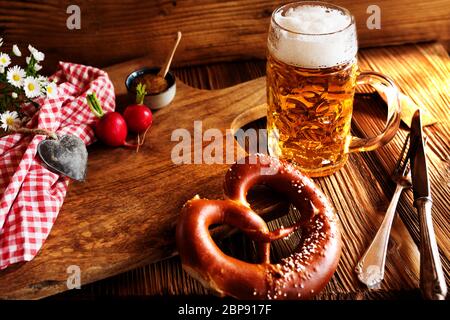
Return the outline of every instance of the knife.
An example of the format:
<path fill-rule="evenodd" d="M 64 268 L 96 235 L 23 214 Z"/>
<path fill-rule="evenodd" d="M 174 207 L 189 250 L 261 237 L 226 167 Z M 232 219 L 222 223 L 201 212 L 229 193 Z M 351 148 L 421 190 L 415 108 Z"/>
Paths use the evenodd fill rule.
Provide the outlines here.
<path fill-rule="evenodd" d="M 425 145 L 422 128 L 421 112 L 420 109 L 414 113 L 411 124 L 411 134 L 410 138 L 411 154 L 411 171 L 413 187 L 414 201 L 414 206 L 417 210 L 419 216 L 420 232 L 420 288 L 425 299 L 441 300 L 445 299 L 447 291 L 444 275 L 441 264 L 432 221 L 432 202 L 429 183 L 425 150 Z"/>

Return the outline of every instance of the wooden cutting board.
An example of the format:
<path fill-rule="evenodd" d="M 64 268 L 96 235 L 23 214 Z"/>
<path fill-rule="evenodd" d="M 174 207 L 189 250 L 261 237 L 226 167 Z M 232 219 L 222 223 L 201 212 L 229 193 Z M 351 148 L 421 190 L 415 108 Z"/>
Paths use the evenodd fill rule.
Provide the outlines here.
<path fill-rule="evenodd" d="M 144 145 L 137 154 L 134 150 L 119 148 L 110 148 L 95 144 L 89 148 L 89 156 L 87 181 L 83 183 L 71 183 L 63 207 L 45 244 L 37 256 L 30 262 L 13 265 L 0 273 L 0 298 L 38 298 L 47 296 L 67 289 L 66 282 L 68 276 L 67 269 L 70 265 L 80 266 L 82 283 L 87 283 L 117 274 L 138 266 L 166 258 L 174 254 L 174 226 L 181 207 L 189 199 L 198 193 L 203 197 L 218 198 L 222 193 L 222 179 L 227 168 L 226 164 L 207 164 L 175 165 L 171 159 L 171 150 L 179 141 L 171 141 L 172 131 L 183 127 L 193 134 L 194 120 L 202 120 L 203 132 L 209 128 L 216 128 L 225 133 L 237 116 L 248 109 L 264 102 L 265 96 L 265 80 L 262 78 L 224 90 L 205 91 L 192 88 L 178 81 L 176 98 L 170 106 L 155 113 L 152 127 L 148 134 Z M 116 66 L 107 70 L 114 84 L 119 101 L 126 102 L 124 81 L 127 75 L 136 68 L 144 65 L 143 59 Z M 209 142 L 196 141 L 200 149 Z M 235 146 L 228 152 L 234 152 Z"/>

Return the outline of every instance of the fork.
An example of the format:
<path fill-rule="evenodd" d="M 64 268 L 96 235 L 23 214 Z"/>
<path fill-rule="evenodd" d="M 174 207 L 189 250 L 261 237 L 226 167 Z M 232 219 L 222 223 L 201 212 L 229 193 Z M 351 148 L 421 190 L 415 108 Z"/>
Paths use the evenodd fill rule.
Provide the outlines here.
<path fill-rule="evenodd" d="M 393 196 L 381 225 L 378 230 L 372 242 L 364 254 L 359 261 L 355 269 L 359 280 L 366 285 L 370 289 L 374 289 L 379 288 L 380 284 L 384 277 L 385 264 L 390 232 L 395 215 L 397 205 L 401 194 L 404 189 L 412 186 L 411 180 L 409 160 L 410 148 L 408 147 L 409 135 L 408 135 L 403 145 L 402 150 L 396 164 L 392 177 L 393 180 L 396 184 L 396 188 Z"/>

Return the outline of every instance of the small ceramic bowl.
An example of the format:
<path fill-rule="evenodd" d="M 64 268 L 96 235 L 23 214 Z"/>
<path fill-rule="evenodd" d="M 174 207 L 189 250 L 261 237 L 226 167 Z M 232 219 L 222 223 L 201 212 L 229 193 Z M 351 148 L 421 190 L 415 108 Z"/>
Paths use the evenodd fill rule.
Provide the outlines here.
<path fill-rule="evenodd" d="M 163 91 L 159 93 L 153 94 L 147 94 L 144 99 L 144 104 L 155 110 L 160 109 L 170 104 L 174 98 L 176 93 L 176 82 L 175 77 L 172 72 L 169 71 L 165 78 L 169 86 Z M 150 68 L 147 67 L 136 70 L 127 76 L 125 83 L 129 94 L 135 96 L 136 92 L 134 85 L 135 79 L 145 74 L 155 74 L 155 75 L 159 72 L 160 68 Z"/>

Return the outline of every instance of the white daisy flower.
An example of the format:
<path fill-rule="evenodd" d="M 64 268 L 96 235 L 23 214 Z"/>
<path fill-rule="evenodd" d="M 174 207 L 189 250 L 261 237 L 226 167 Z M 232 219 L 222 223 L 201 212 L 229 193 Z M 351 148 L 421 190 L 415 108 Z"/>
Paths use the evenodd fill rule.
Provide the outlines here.
<path fill-rule="evenodd" d="M 55 98 L 58 94 L 58 90 L 57 86 L 55 82 L 49 82 L 45 88 L 46 90 L 46 94 L 48 98 Z"/>
<path fill-rule="evenodd" d="M 0 73 L 4 73 L 5 69 L 5 67 L 1 66 L 0 67 Z"/>
<path fill-rule="evenodd" d="M 8 54 L 2 53 L 0 53 L 0 66 L 5 67 L 7 67 L 11 62 L 11 60 Z"/>
<path fill-rule="evenodd" d="M 45 54 L 39 51 L 35 48 L 29 44 L 28 49 L 33 56 L 36 61 L 39 62 L 44 60 L 45 58 Z"/>
<path fill-rule="evenodd" d="M 37 52 L 33 53 L 34 58 L 39 62 L 44 60 L 45 58 L 45 54 L 43 52 L 35 51 Z"/>
<path fill-rule="evenodd" d="M 29 64 L 30 64 L 31 58 L 31 56 L 27 56 L 26 59 L 26 63 Z"/>
<path fill-rule="evenodd" d="M 34 98 L 40 95 L 41 87 L 39 81 L 35 78 L 31 76 L 29 76 L 24 79 L 23 87 L 25 92 L 25 95 L 29 98 Z"/>
<path fill-rule="evenodd" d="M 42 68 L 42 66 L 36 63 L 34 67 L 35 71 L 40 71 Z"/>
<path fill-rule="evenodd" d="M 16 87 L 21 87 L 23 84 L 24 79 L 26 76 L 25 70 L 24 70 L 18 66 L 16 66 L 8 68 L 7 75 L 7 79 L 10 84 Z"/>
<path fill-rule="evenodd" d="M 12 127 L 19 126 L 20 124 L 20 120 L 16 111 L 7 111 L 3 113 L 0 118 L 1 126 L 5 131 Z"/>
<path fill-rule="evenodd" d="M 40 83 L 41 87 L 45 87 L 47 86 L 49 82 L 47 77 L 40 75 L 36 78 L 39 83 Z"/>
<path fill-rule="evenodd" d="M 16 92 L 12 92 L 11 95 L 11 96 L 13 99 L 17 99 L 18 98 L 18 94 Z"/>
<path fill-rule="evenodd" d="M 12 48 L 12 51 L 15 56 L 20 57 L 22 56 L 22 54 L 20 50 L 16 44 L 14 44 Z"/>

